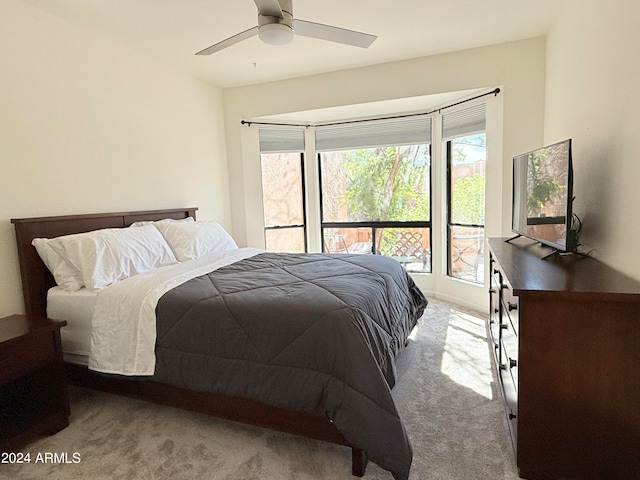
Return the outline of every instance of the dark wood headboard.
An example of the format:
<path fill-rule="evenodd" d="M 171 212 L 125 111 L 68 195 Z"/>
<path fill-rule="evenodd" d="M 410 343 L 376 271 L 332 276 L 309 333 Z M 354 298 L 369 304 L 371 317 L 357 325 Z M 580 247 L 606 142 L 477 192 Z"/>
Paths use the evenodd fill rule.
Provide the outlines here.
<path fill-rule="evenodd" d="M 51 238 L 64 235 L 80 233 L 106 228 L 125 228 L 138 221 L 154 221 L 167 218 L 178 219 L 190 217 L 195 218 L 196 207 L 187 208 L 109 213 L 69 215 L 18 219 L 11 220 L 15 227 L 19 261 L 26 314 L 31 315 L 46 316 L 46 303 L 47 291 L 56 284 L 53 277 L 31 244 L 33 238 Z"/>

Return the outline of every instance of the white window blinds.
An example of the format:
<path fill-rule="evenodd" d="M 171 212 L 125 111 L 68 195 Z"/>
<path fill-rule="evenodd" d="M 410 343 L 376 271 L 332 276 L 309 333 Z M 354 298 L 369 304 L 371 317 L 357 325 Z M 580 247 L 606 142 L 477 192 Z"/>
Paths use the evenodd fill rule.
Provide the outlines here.
<path fill-rule="evenodd" d="M 366 121 L 323 126 L 315 127 L 316 151 L 344 150 L 358 148 L 370 148 L 383 146 L 404 145 L 427 144 L 431 142 L 431 116 L 416 116 L 414 117 L 406 117 Z"/>
<path fill-rule="evenodd" d="M 469 135 L 481 132 L 486 129 L 486 106 L 483 102 L 478 104 L 448 113 L 443 113 L 442 120 L 443 140 Z"/>
<path fill-rule="evenodd" d="M 271 128 L 259 129 L 260 153 L 267 153 L 303 152 L 305 148 L 304 136 L 304 129 L 300 128 L 296 129 L 292 128 L 277 129 Z"/>

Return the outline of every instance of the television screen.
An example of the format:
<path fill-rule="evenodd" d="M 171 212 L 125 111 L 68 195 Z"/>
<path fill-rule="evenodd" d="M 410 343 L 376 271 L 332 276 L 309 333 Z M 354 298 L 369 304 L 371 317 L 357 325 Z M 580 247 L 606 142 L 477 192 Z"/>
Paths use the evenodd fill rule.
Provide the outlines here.
<path fill-rule="evenodd" d="M 513 180 L 512 229 L 514 233 L 533 239 L 563 252 L 576 250 L 576 234 L 571 228 L 572 222 L 573 178 L 571 148 L 571 138 L 518 156 L 513 158 Z"/>

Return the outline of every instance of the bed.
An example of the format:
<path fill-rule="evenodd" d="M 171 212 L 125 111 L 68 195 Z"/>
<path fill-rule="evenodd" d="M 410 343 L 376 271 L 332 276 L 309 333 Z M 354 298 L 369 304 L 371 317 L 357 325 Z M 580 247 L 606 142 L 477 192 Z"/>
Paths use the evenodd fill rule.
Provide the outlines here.
<path fill-rule="evenodd" d="M 390 471 L 397 480 L 407 479 L 412 457 L 411 445 L 390 393 L 396 379 L 395 362 L 428 302 L 400 265 L 392 259 L 372 255 L 276 254 L 250 249 L 235 249 L 162 264 L 153 271 L 130 276 L 81 294 L 71 307 L 31 242 L 38 237 L 52 239 L 80 233 L 139 226 L 138 232 L 161 230 L 159 222 L 195 221 L 196 208 L 14 219 L 26 313 L 46 317 L 48 295 L 51 316 L 63 316 L 73 328 L 63 345 L 70 381 L 81 385 L 343 445 L 352 448 L 352 474 L 363 477 L 368 459 Z M 91 356 L 86 363 L 87 338 L 91 337 L 91 352 L 100 352 L 102 343 L 114 334 L 136 339 L 129 350 Z M 116 317 L 114 305 L 129 302 L 137 309 Z M 95 317 L 90 325 L 84 319 L 92 309 Z M 151 313 L 151 324 L 141 312 Z M 140 290 L 147 293 L 137 296 L 132 292 Z M 169 249 L 176 251 L 175 241 Z"/>

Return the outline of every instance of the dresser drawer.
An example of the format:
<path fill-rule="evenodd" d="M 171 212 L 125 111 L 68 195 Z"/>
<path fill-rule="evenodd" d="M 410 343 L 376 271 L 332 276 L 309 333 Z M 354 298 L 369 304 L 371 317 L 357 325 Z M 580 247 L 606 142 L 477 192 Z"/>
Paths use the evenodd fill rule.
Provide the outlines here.
<path fill-rule="evenodd" d="M 515 334 L 518 335 L 519 331 L 519 298 L 513 294 L 513 291 L 508 287 L 503 288 L 502 295 L 503 306 L 503 310 L 509 318 L 513 327 Z"/>
<path fill-rule="evenodd" d="M 498 287 L 502 284 L 502 280 L 501 275 L 499 268 L 496 263 L 492 258 L 490 262 L 490 280 L 492 287 L 494 284 L 497 288 Z"/>
<path fill-rule="evenodd" d="M 508 323 L 506 328 L 502 330 L 501 349 L 501 370 L 508 372 L 513 380 L 514 388 L 518 391 L 518 339 L 511 327 L 510 323 Z"/>
<path fill-rule="evenodd" d="M 500 320 L 501 322 L 499 292 L 497 289 L 491 288 L 490 291 L 490 310 L 489 323 L 491 340 L 494 353 L 499 346 L 500 334 Z"/>
<path fill-rule="evenodd" d="M 514 449 L 517 450 L 517 433 L 518 421 L 517 417 L 518 413 L 518 394 L 514 383 L 509 371 L 500 370 L 500 381 L 506 405 L 506 412 Z"/>
<path fill-rule="evenodd" d="M 501 284 L 501 276 L 496 264 L 492 257 L 490 259 L 490 274 L 489 279 L 490 283 L 489 288 L 489 309 L 489 326 L 492 348 L 496 358 L 496 362 L 499 362 L 499 358 L 500 324 L 500 320 L 502 316 L 500 296 Z"/>

